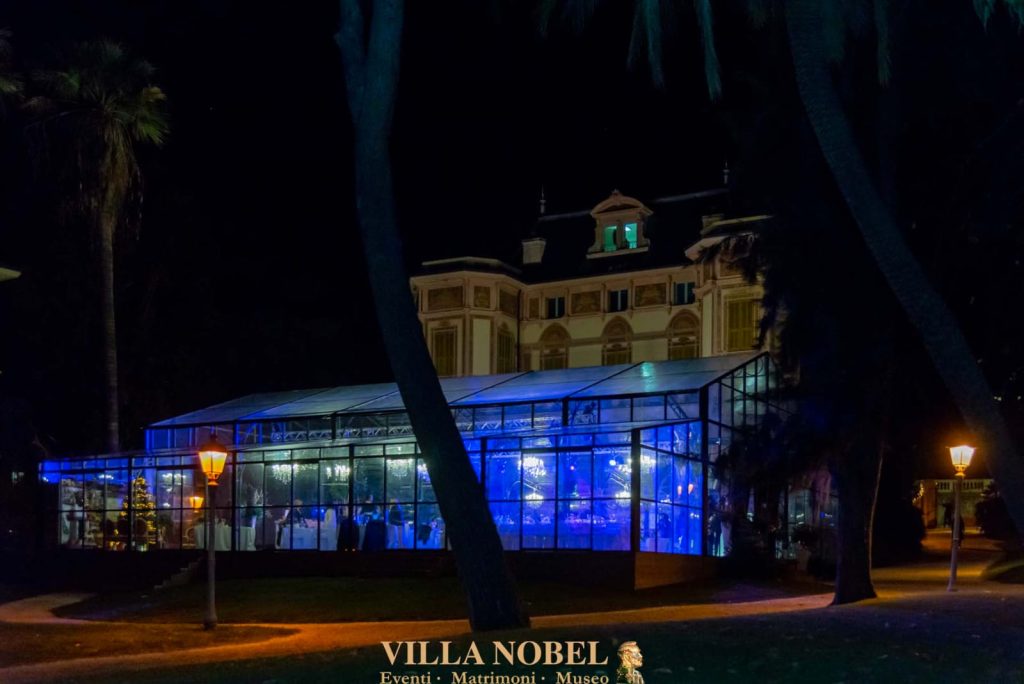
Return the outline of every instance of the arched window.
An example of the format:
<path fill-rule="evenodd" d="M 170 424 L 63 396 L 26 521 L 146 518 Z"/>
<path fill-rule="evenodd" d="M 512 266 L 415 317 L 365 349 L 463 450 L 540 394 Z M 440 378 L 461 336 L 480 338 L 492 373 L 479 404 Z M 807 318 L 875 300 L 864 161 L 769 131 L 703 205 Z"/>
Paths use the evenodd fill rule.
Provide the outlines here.
<path fill-rule="evenodd" d="M 616 318 L 606 325 L 602 334 L 602 365 L 612 365 L 630 363 L 632 357 L 631 350 L 632 330 L 628 323 L 620 318 Z"/>
<path fill-rule="evenodd" d="M 515 341 L 514 337 L 506 324 L 502 323 L 498 329 L 496 339 L 496 373 L 508 373 L 516 371 L 516 356 Z"/>
<path fill-rule="evenodd" d="M 568 332 L 560 325 L 551 325 L 542 334 L 540 340 L 540 370 L 564 369 L 568 367 L 568 348 L 571 337 Z"/>
<path fill-rule="evenodd" d="M 696 358 L 700 356 L 700 328 L 698 319 L 690 313 L 683 312 L 676 315 L 671 321 L 667 332 L 668 342 L 668 356 L 669 360 Z"/>

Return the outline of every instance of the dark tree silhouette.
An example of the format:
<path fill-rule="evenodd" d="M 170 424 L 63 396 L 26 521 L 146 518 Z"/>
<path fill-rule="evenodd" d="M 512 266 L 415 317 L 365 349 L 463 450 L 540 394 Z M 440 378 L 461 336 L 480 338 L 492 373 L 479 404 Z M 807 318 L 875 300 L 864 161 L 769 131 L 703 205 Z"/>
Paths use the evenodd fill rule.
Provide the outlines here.
<path fill-rule="evenodd" d="M 431 477 L 461 579 L 468 598 L 470 622 L 474 631 L 528 626 L 529 622 L 521 607 L 513 579 L 507 567 L 500 538 L 432 364 L 410 292 L 408 278 L 404 268 L 392 178 L 389 146 L 399 73 L 404 6 L 403 0 L 341 0 L 340 27 L 336 37 L 341 54 L 355 141 L 354 153 L 357 214 L 376 308 L 390 364 Z"/>

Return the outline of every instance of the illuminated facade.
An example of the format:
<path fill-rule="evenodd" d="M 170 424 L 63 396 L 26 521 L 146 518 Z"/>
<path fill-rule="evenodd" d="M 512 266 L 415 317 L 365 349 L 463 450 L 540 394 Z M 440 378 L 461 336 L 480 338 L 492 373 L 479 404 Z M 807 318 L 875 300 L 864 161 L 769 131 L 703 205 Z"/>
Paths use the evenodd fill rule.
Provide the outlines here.
<path fill-rule="evenodd" d="M 694 358 L 749 351 L 758 347 L 762 287 L 747 280 L 725 252 L 704 258 L 701 253 L 729 237 L 752 233 L 765 216 L 726 217 L 720 210 L 725 190 L 713 190 L 654 201 L 657 212 L 635 199 L 616 192 L 589 211 L 541 216 L 534 236 L 524 240 L 518 267 L 494 258 L 467 257 L 427 262 L 412 282 L 424 334 L 439 375 L 446 377 Z"/>

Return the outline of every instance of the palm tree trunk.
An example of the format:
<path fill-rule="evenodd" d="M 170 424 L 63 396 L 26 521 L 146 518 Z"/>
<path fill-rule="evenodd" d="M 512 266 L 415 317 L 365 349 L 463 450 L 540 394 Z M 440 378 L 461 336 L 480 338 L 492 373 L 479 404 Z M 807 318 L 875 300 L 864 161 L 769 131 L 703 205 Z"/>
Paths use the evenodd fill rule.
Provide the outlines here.
<path fill-rule="evenodd" d="M 120 452 L 119 425 L 118 368 L 115 301 L 114 256 L 114 221 L 104 213 L 100 218 L 99 233 L 99 263 L 101 274 L 101 312 L 104 384 L 105 392 L 105 445 L 108 453 Z"/>
<path fill-rule="evenodd" d="M 374 0 L 367 30 L 368 40 L 363 40 L 364 21 L 358 0 L 341 0 L 341 24 L 337 39 L 341 52 L 354 128 L 357 214 L 377 313 L 390 364 L 431 478 L 468 601 L 470 622 L 474 631 L 528 626 L 529 622 L 522 610 L 514 582 L 506 564 L 500 538 L 432 364 L 411 295 L 400 242 L 391 173 L 389 139 L 399 67 L 403 12 L 403 0 Z"/>
<path fill-rule="evenodd" d="M 893 293 L 921 338 L 926 351 L 981 448 L 991 472 L 1005 493 L 1008 510 L 1018 529 L 1024 529 L 1024 466 L 987 382 L 955 318 L 933 287 L 909 248 L 871 180 L 857 146 L 828 69 L 822 34 L 821 0 L 788 0 L 783 3 L 791 52 L 800 96 L 824 157 L 867 246 Z"/>

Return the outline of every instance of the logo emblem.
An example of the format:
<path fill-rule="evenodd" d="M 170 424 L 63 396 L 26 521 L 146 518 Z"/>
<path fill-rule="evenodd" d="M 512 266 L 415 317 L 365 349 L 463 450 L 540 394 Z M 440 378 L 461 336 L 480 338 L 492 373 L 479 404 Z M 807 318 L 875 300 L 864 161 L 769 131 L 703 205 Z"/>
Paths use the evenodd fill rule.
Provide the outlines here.
<path fill-rule="evenodd" d="M 616 684 L 645 684 L 641 673 L 637 671 L 643 664 L 643 656 L 636 642 L 632 641 L 622 643 L 618 650 L 618 656 L 620 660 L 620 664 L 616 672 L 617 676 L 616 680 Z"/>

